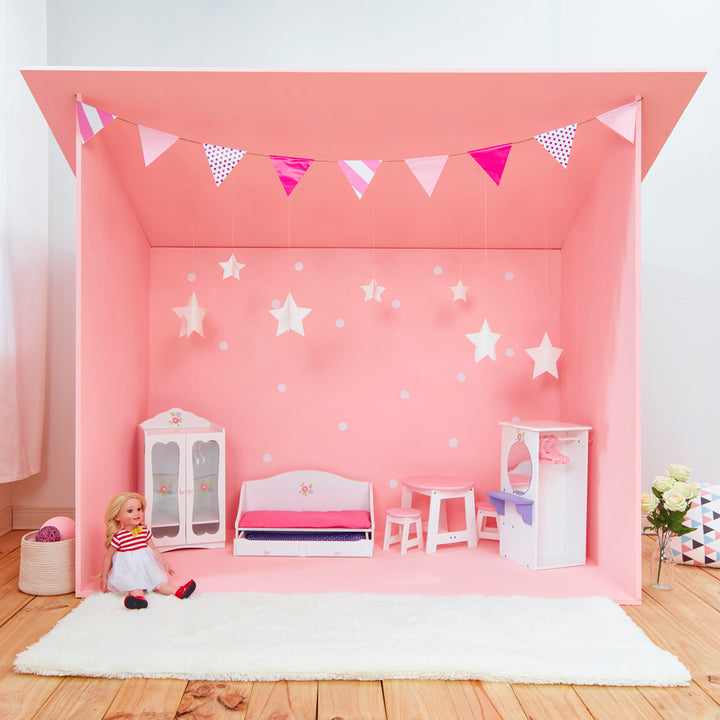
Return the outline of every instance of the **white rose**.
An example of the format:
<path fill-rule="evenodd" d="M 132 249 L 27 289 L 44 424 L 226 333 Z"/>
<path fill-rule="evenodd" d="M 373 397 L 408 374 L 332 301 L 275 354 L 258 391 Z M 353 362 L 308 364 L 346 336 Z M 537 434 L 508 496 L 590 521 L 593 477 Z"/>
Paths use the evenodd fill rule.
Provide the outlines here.
<path fill-rule="evenodd" d="M 663 501 L 666 508 L 671 511 L 685 511 L 687 507 L 687 499 L 681 494 L 673 490 L 667 490 L 663 495 Z"/>
<path fill-rule="evenodd" d="M 646 513 L 650 513 L 655 510 L 658 504 L 658 500 L 656 496 L 652 493 L 641 493 L 641 510 Z"/>
<path fill-rule="evenodd" d="M 691 499 L 698 497 L 701 491 L 701 486 L 697 483 L 692 482 L 687 484 L 691 485 L 690 486 L 692 490 Z"/>
<path fill-rule="evenodd" d="M 677 481 L 688 482 L 691 474 L 690 468 L 684 465 L 678 464 L 672 464 L 668 466 L 668 473 L 673 479 Z"/>
<path fill-rule="evenodd" d="M 672 489 L 680 494 L 687 500 L 691 499 L 693 491 L 693 489 L 689 483 L 677 481 Z"/>
<path fill-rule="evenodd" d="M 671 489 L 675 485 L 675 480 L 670 477 L 664 476 L 656 476 L 652 486 L 661 494 Z"/>

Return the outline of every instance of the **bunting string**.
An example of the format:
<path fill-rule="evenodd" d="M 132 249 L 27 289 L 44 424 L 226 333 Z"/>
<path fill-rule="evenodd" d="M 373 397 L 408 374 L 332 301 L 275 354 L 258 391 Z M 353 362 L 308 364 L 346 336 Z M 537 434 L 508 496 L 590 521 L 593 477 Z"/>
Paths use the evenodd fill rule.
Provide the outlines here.
<path fill-rule="evenodd" d="M 380 165 L 384 163 L 405 163 L 430 197 L 448 158 L 469 154 L 499 187 L 513 145 L 537 141 L 563 168 L 567 168 L 576 132 L 578 127 L 597 120 L 606 125 L 626 140 L 634 144 L 637 103 L 643 100 L 640 98 L 598 115 L 529 137 L 497 145 L 443 155 L 397 159 L 352 160 L 320 158 L 306 158 L 258 153 L 248 150 L 219 146 L 145 127 L 129 120 L 77 101 L 77 119 L 82 141 L 86 142 L 115 119 L 138 128 L 146 166 L 175 144 L 178 140 L 203 146 L 215 182 L 218 187 L 246 155 L 270 159 L 288 198 L 313 163 L 334 163 L 340 167 L 358 198 L 362 198 Z"/>

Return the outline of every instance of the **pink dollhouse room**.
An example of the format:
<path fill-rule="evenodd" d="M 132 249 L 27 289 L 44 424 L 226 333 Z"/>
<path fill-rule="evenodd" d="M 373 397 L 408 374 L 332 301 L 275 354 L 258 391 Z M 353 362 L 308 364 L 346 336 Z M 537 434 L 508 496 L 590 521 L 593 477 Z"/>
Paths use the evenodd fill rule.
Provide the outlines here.
<path fill-rule="evenodd" d="M 149 512 L 159 519 L 168 496 L 180 503 L 181 476 L 208 462 L 214 478 L 187 492 L 187 535 L 155 533 L 178 577 L 193 576 L 202 592 L 365 592 L 570 598 L 604 596 L 623 604 L 640 603 L 640 185 L 705 75 L 694 71 L 343 72 L 37 68 L 22 73 L 77 180 L 76 510 L 76 594 L 86 596 L 97 590 L 103 551 L 105 506 L 114 494 L 132 489 L 147 496 Z M 247 552 L 240 509 L 290 511 L 306 500 L 314 511 L 338 510 L 322 504 L 325 496 L 370 513 L 360 553 Z M 413 503 L 428 528 L 445 523 L 446 537 L 436 548 L 384 546 L 387 510 Z M 476 537 L 476 501 L 489 510 L 501 538 Z M 453 488 L 438 514 L 433 494 L 419 479 Z M 152 459 L 163 465 L 169 444 L 177 451 L 174 470 L 163 480 Z M 538 492 L 518 501 L 525 462 Z M 560 563 L 528 550 L 550 543 Z M 261 493 L 253 482 L 285 477 Z M 193 435 L 201 436 L 200 450 L 181 447 Z M 209 433 L 214 459 L 201 455 Z"/>

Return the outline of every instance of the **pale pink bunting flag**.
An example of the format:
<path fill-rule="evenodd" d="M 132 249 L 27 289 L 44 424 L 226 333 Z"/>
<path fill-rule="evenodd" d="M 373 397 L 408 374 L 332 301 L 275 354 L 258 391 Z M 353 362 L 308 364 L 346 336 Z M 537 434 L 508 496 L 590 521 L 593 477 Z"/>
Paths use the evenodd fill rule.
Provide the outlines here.
<path fill-rule="evenodd" d="M 566 169 L 568 162 L 574 139 L 577 123 L 575 123 L 552 131 L 535 136 L 535 139 Z"/>
<path fill-rule="evenodd" d="M 309 168 L 313 161 L 313 159 L 300 158 L 285 156 L 270 155 L 270 158 L 288 197 L 290 195 Z"/>
<path fill-rule="evenodd" d="M 598 119 L 633 144 L 635 140 L 635 130 L 637 110 L 637 101 L 634 101 L 597 116 Z"/>
<path fill-rule="evenodd" d="M 156 159 L 177 141 L 180 137 L 165 132 L 138 125 L 138 129 L 142 148 L 145 165 L 146 167 Z"/>
<path fill-rule="evenodd" d="M 347 160 L 343 161 L 337 161 L 349 181 L 358 198 L 362 198 L 369 185 L 382 161 L 378 160 Z"/>
<path fill-rule="evenodd" d="M 247 151 L 204 143 L 203 145 L 207 159 L 209 163 L 214 180 L 218 187 L 226 178 L 244 156 Z"/>
<path fill-rule="evenodd" d="M 512 144 L 505 144 L 476 150 L 468 152 L 485 171 L 498 186 L 502 177 Z"/>
<path fill-rule="evenodd" d="M 76 101 L 77 116 L 78 124 L 83 144 L 93 137 L 97 133 L 113 120 L 115 116 L 92 106 Z"/>
<path fill-rule="evenodd" d="M 408 166 L 429 196 L 431 196 L 437 182 L 449 155 L 436 156 L 407 159 L 405 161 Z"/>

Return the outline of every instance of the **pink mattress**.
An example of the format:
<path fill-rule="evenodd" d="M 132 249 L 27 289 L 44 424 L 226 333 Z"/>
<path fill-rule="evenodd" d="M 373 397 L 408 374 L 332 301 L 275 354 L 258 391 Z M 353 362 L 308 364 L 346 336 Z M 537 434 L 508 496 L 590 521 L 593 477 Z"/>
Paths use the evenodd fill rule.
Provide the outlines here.
<path fill-rule="evenodd" d="M 369 512 L 360 510 L 346 510 L 339 511 L 251 511 L 242 515 L 238 522 L 238 527 L 243 528 L 310 528 L 314 529 L 329 528 L 369 529 L 371 525 Z"/>

